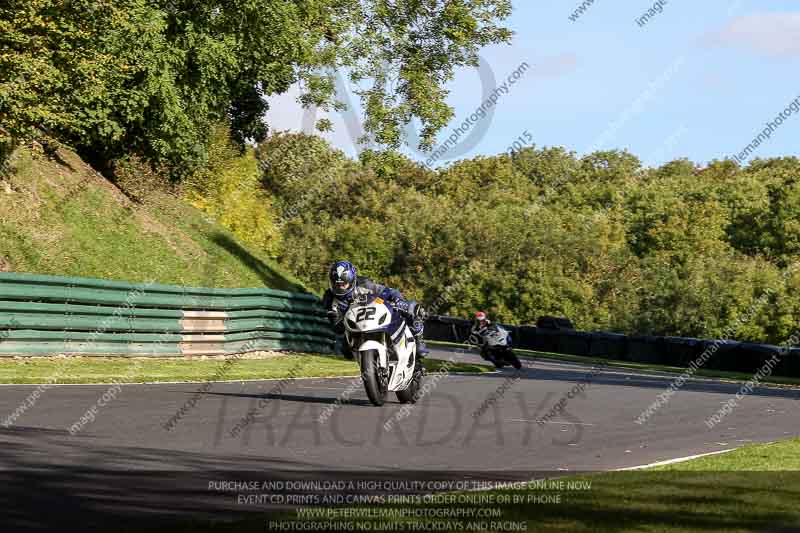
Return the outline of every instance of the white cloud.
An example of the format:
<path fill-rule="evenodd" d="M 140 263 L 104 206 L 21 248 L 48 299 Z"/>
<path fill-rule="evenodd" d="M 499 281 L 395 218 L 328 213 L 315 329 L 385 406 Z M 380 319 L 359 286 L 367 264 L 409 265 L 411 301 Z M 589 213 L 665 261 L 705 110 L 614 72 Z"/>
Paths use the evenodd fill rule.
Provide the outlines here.
<path fill-rule="evenodd" d="M 762 54 L 772 56 L 800 56 L 800 12 L 788 12 L 786 13 L 766 13 L 743 16 L 734 18 L 722 29 L 706 36 L 705 43 L 710 45 L 742 48 Z"/>

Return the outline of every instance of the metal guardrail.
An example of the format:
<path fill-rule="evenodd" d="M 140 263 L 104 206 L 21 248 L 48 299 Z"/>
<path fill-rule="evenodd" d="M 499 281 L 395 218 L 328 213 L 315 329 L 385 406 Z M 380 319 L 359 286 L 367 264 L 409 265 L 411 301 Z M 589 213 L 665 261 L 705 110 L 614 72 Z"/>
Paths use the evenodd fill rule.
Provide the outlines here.
<path fill-rule="evenodd" d="M 777 346 L 728 340 L 716 340 L 678 337 L 628 335 L 606 332 L 589 332 L 572 330 L 544 328 L 526 325 L 504 325 L 511 333 L 515 347 L 537 351 L 643 363 L 649 363 L 680 367 L 687 367 L 713 345 L 713 353 L 703 365 L 705 369 L 754 373 L 776 354 L 780 358 L 772 372 L 773 376 L 800 377 L 800 348 L 783 349 Z M 468 320 L 446 316 L 431 316 L 426 323 L 425 336 L 427 340 L 461 343 L 465 342 L 471 324 Z"/>
<path fill-rule="evenodd" d="M 130 283 L 96 279 L 12 273 L 0 273 L 0 355 L 82 354 L 180 356 L 228 354 L 244 351 L 273 350 L 310 351 L 328 353 L 333 352 L 334 336 L 315 295 L 265 289 L 227 289 L 188 287 L 150 283 Z"/>

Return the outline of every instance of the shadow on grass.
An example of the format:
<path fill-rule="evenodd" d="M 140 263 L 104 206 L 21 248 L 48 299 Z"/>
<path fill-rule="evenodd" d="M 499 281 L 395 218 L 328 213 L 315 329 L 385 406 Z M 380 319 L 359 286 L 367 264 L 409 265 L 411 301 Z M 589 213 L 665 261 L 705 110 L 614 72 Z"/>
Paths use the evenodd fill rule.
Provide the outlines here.
<path fill-rule="evenodd" d="M 244 265 L 257 275 L 267 287 L 277 289 L 298 292 L 306 292 L 304 288 L 298 284 L 288 280 L 271 266 L 252 254 L 238 243 L 227 235 L 220 233 L 216 233 L 210 238 L 213 242 L 241 261 Z"/>
<path fill-rule="evenodd" d="M 235 480 L 324 480 L 373 479 L 381 481 L 440 479 L 531 479 L 531 473 L 516 471 L 498 477 L 447 470 L 404 471 L 391 466 L 381 471 L 367 469 L 356 473 L 322 469 L 331 467 L 302 461 L 253 456 L 115 445 L 91 434 L 71 436 L 66 431 L 32 427 L 0 428 L 0 503 L 4 511 L 2 522 L 8 531 L 46 530 L 103 531 L 238 532 L 265 531 L 269 520 L 298 520 L 292 506 L 240 505 L 236 494 L 258 494 L 263 492 L 220 485 Z M 800 471 L 767 472 L 729 471 L 640 471 L 582 475 L 578 479 L 592 483 L 579 490 L 545 488 L 502 492 L 511 495 L 561 495 L 560 502 L 495 505 L 485 503 L 423 504 L 422 508 L 501 509 L 503 522 L 527 521 L 527 531 L 743 531 L 789 531 L 800 522 Z M 468 531 L 469 518 L 445 518 L 443 523 L 460 524 L 462 529 L 405 529 L 393 519 L 374 519 L 372 532 L 378 522 L 398 526 L 390 531 Z M 298 527 L 297 531 L 325 531 Z M 336 493 L 323 487 L 320 494 Z M 420 509 L 415 504 L 400 509 Z M 356 492 L 368 495 L 372 488 Z M 349 509 L 366 505 L 344 505 Z M 493 531 L 498 529 L 485 528 L 472 530 Z"/>
<path fill-rule="evenodd" d="M 740 472 L 638 472 L 634 473 L 611 473 L 581 478 L 593 480 L 591 489 L 582 491 L 562 491 L 559 503 L 492 505 L 481 504 L 433 505 L 439 509 L 448 508 L 462 512 L 466 509 L 500 509 L 503 517 L 494 519 L 495 524 L 507 524 L 507 531 L 522 531 L 520 523 L 527 523 L 527 531 L 590 532 L 644 531 L 683 532 L 753 531 L 772 532 L 800 531 L 800 511 L 795 504 L 800 496 L 800 473 L 788 473 Z M 476 528 L 470 524 L 491 523 L 489 519 L 460 518 L 429 519 L 413 518 L 404 522 L 383 518 L 379 519 L 339 518 L 338 522 L 317 518 L 301 519 L 294 511 L 265 513 L 257 519 L 249 518 L 229 524 L 188 523 L 169 531 L 258 532 L 272 521 L 292 530 L 339 531 L 345 523 L 359 522 L 359 531 L 498 531 L 502 529 Z M 526 499 L 530 495 L 553 495 L 552 491 L 529 490 L 525 491 L 503 491 L 502 494 L 518 495 Z M 431 508 L 430 504 L 388 507 L 407 510 Z M 345 505 L 343 509 L 364 508 L 364 505 Z M 777 484 L 789 485 L 792 490 L 776 489 Z M 298 523 L 296 530 L 287 524 Z"/>
<path fill-rule="evenodd" d="M 784 528 L 800 525 L 800 511 L 793 502 L 800 501 L 800 472 L 717 472 L 643 471 L 639 472 L 615 472 L 581 478 L 593 482 L 590 490 L 563 493 L 562 503 L 555 505 L 542 505 L 516 509 L 509 513 L 508 519 L 530 520 L 537 525 L 536 530 L 615 531 L 725 531 L 732 530 L 767 531 L 777 527 Z"/>

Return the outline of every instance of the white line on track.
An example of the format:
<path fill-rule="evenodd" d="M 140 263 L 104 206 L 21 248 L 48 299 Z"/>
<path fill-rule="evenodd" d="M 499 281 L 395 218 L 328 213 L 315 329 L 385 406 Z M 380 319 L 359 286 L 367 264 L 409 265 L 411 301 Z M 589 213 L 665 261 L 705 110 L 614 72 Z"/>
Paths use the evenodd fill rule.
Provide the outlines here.
<path fill-rule="evenodd" d="M 619 471 L 637 470 L 683 462 L 703 457 L 726 453 L 736 450 L 738 448 L 731 448 L 729 449 L 721 450 L 699 454 L 678 458 L 642 465 L 617 469 Z"/>
<path fill-rule="evenodd" d="M 546 424 L 569 425 L 590 426 L 594 426 L 594 424 L 588 423 L 558 422 L 560 421 L 541 421 Z M 540 421 L 535 420 L 521 419 L 507 419 L 505 421 L 534 423 L 538 423 Z"/>

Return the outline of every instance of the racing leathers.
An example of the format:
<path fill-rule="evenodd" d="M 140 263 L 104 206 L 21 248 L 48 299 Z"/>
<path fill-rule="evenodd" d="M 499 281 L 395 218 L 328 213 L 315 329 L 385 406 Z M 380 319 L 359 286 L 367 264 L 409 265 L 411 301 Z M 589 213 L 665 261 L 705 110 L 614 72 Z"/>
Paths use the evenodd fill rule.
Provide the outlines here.
<path fill-rule="evenodd" d="M 473 322 L 468 339 L 467 343 L 477 346 L 481 348 L 481 356 L 486 359 L 488 354 L 488 346 L 486 342 L 486 338 L 489 333 L 497 331 L 497 326 L 488 320 L 478 321 L 477 320 Z"/>
<path fill-rule="evenodd" d="M 322 305 L 328 312 L 328 317 L 332 324 L 336 333 L 340 334 L 344 332 L 344 315 L 355 297 L 379 297 L 388 303 L 404 317 L 415 339 L 419 356 L 423 359 L 429 352 L 423 340 L 424 320 L 425 313 L 421 306 L 415 301 L 405 299 L 400 291 L 377 283 L 367 277 L 357 276 L 353 291 L 345 296 L 337 296 L 329 288 L 325 291 L 322 301 Z"/>

